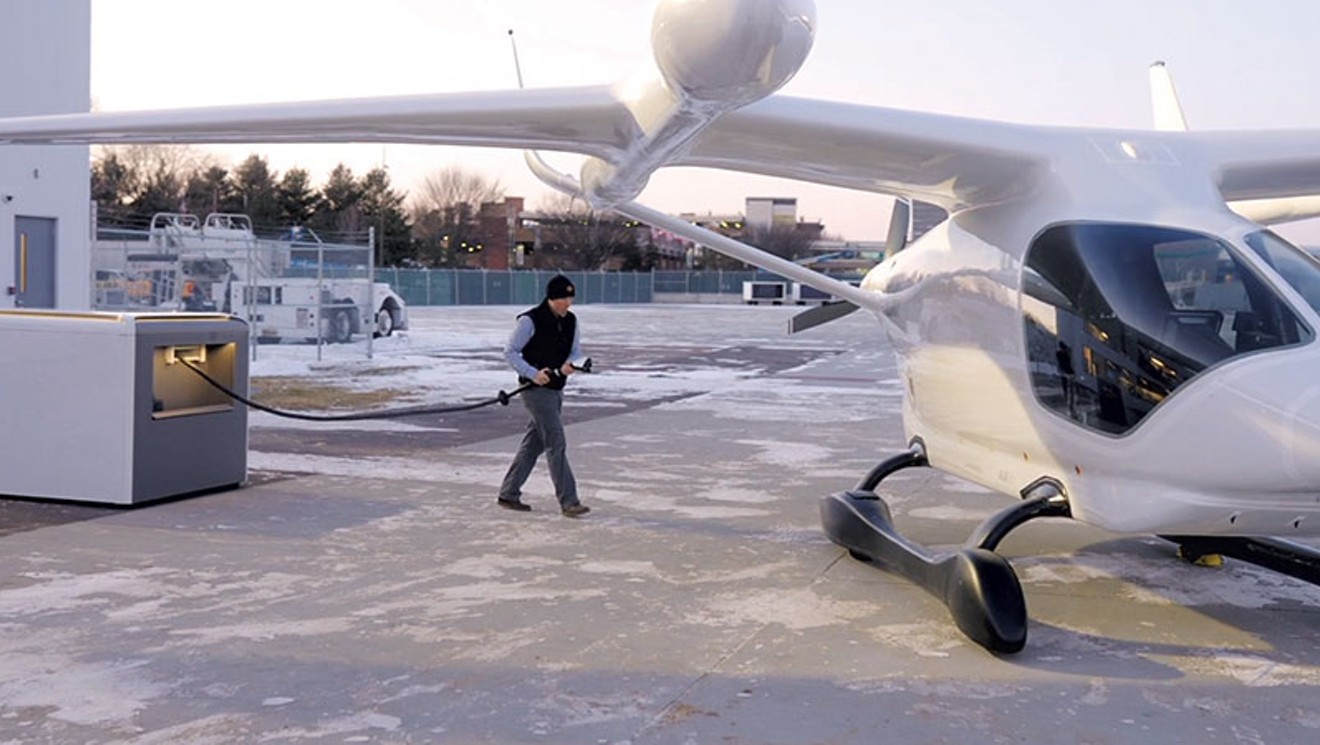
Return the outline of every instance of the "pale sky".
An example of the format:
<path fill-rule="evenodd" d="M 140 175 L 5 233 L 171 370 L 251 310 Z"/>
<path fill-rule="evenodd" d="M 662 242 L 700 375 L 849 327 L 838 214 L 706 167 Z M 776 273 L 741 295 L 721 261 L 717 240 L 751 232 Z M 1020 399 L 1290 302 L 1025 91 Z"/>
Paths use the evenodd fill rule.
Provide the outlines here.
<path fill-rule="evenodd" d="M 1171 70 L 1191 128 L 1320 128 L 1320 3 L 1313 0 L 935 0 L 817 0 L 819 28 L 814 51 L 784 94 L 1031 123 L 1149 128 L 1151 119 L 1147 67 L 1162 58 Z M 92 92 L 102 111 L 510 88 L 517 87 L 507 31 L 513 28 L 528 87 L 608 84 L 648 64 L 651 2 L 615 0 L 371 0 L 92 0 Z M 800 217 L 824 221 L 828 232 L 856 240 L 883 239 L 890 201 L 884 197 L 774 179 L 691 169 L 668 169 L 657 174 L 639 200 L 666 212 L 741 213 L 746 196 L 797 197 Z M 267 156 L 275 170 L 306 167 L 318 183 L 341 160 L 359 175 L 384 162 L 397 189 L 410 189 L 429 172 L 452 164 L 485 174 L 535 207 L 550 193 L 526 171 L 519 152 L 413 146 L 304 146 L 215 147 L 234 165 L 252 151 Z M 1320 224 L 1279 230 L 1299 242 L 1320 243 Z M 551 160 L 566 171 L 577 164 L 561 155 Z"/>

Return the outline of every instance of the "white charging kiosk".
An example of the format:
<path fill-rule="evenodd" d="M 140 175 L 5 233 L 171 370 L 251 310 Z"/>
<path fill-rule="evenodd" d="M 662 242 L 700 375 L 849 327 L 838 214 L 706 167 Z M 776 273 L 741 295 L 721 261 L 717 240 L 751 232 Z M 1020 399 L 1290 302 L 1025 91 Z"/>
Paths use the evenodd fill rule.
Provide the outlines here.
<path fill-rule="evenodd" d="M 179 360 L 185 358 L 234 391 L 247 395 L 248 328 L 244 321 L 224 314 L 126 313 L 0 310 L 0 495 L 127 505 L 241 484 L 247 477 L 247 408 L 216 389 Z"/>

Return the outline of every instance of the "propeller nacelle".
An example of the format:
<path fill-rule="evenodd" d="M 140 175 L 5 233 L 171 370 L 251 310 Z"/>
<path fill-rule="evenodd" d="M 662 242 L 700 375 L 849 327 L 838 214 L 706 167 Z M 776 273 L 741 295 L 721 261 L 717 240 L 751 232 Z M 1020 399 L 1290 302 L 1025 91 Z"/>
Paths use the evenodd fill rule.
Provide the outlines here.
<path fill-rule="evenodd" d="M 710 103 L 724 109 L 745 105 L 775 92 L 794 76 L 804 62 L 812 46 L 817 22 L 813 0 L 663 0 L 655 12 L 651 36 L 655 60 L 664 80 L 669 87 L 691 101 Z"/>
<path fill-rule="evenodd" d="M 613 162 L 592 158 L 583 165 L 580 176 L 581 192 L 595 207 L 610 207 L 633 199 L 644 189 L 651 174 L 683 153 L 690 142 L 721 115 L 771 95 L 791 79 L 803 64 L 813 44 L 816 21 L 814 0 L 662 0 L 655 13 L 651 39 L 659 77 L 624 87 L 621 92 L 634 117 L 638 129 L 630 147 Z"/>

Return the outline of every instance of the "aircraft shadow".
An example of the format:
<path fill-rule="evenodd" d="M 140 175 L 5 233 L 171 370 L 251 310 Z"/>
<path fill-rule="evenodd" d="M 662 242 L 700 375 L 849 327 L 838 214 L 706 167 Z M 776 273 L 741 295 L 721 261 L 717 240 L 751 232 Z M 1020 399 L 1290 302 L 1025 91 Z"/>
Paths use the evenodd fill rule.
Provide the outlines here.
<path fill-rule="evenodd" d="M 1225 660 L 1237 660 L 1262 671 L 1278 665 L 1320 674 L 1320 628 L 1313 619 L 1320 608 L 1320 587 L 1228 558 L 1221 568 L 1199 567 L 1177 559 L 1174 545 L 1154 537 L 1129 537 L 1093 543 L 1064 554 L 1014 556 L 1011 561 L 1022 580 L 1031 617 L 1028 645 L 1021 655 L 1003 658 L 1011 664 L 1058 673 L 1155 680 L 1183 678 L 1186 672 L 1157 658 L 1200 660 L 1205 668 L 1231 666 Z"/>

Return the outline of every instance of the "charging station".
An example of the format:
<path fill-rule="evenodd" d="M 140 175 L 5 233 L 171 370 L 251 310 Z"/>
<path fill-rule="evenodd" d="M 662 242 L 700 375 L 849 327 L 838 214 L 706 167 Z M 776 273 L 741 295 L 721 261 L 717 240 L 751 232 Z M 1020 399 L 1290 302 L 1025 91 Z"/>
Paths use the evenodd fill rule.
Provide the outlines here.
<path fill-rule="evenodd" d="M 74 312 L 0 310 L 0 487 L 0 495 L 127 505 L 242 484 L 247 477 L 247 408 L 229 398 L 180 361 L 185 359 L 225 386 L 246 396 L 248 385 L 248 330 L 246 322 L 224 314 Z"/>

